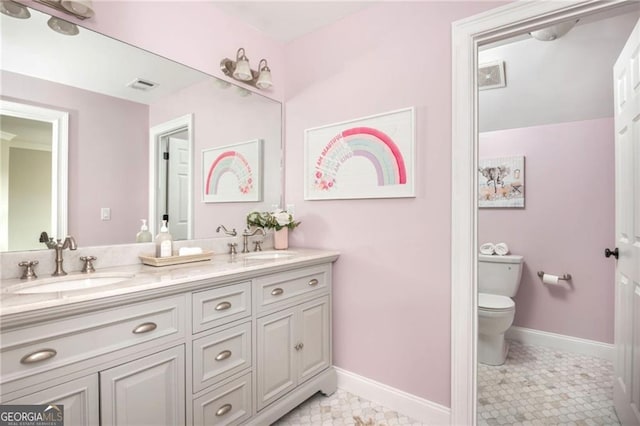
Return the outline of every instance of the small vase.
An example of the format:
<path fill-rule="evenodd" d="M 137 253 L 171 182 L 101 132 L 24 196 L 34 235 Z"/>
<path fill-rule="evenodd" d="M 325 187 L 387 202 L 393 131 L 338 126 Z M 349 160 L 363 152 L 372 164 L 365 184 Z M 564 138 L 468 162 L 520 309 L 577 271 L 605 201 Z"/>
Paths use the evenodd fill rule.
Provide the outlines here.
<path fill-rule="evenodd" d="M 285 227 L 281 229 L 274 231 L 274 249 L 279 250 L 284 250 L 288 249 L 288 229 L 289 228 Z"/>

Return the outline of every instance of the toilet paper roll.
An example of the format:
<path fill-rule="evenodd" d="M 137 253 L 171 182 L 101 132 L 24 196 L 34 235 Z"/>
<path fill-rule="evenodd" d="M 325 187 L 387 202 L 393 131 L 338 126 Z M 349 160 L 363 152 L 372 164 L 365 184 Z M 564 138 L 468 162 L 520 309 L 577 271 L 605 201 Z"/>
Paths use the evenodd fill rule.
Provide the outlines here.
<path fill-rule="evenodd" d="M 542 280 L 544 284 L 554 285 L 558 285 L 559 283 L 559 277 L 555 275 L 547 274 L 543 274 Z"/>

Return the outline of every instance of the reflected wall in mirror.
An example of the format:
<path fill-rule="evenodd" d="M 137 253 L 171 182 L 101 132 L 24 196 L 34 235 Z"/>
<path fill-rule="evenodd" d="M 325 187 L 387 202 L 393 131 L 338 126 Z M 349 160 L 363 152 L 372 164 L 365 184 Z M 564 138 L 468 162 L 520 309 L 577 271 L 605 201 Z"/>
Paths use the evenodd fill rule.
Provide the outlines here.
<path fill-rule="evenodd" d="M 63 225 L 43 227 L 43 222 L 27 221 L 30 226 L 7 226 L 9 237 L 0 250 L 19 250 L 46 247 L 37 242 L 41 232 L 46 231 L 53 237 L 64 237 L 64 224 L 81 246 L 129 243 L 134 241 L 142 219 L 147 219 L 157 227 L 149 229 L 154 235 L 164 214 L 176 217 L 186 222 L 185 231 L 175 229 L 182 238 L 206 238 L 218 236 L 214 231 L 219 223 L 240 228 L 244 226 L 246 213 L 254 209 L 268 209 L 281 204 L 283 187 L 281 162 L 282 144 L 280 103 L 138 48 L 83 28 L 77 36 L 65 36 L 51 31 L 46 24 L 49 15 L 31 9 L 31 19 L 22 20 L 0 15 L 2 61 L 0 99 L 12 103 L 47 108 L 68 114 L 68 197 L 68 214 L 56 207 L 51 210 L 58 218 L 49 220 Z M 202 202 L 201 154 L 204 149 L 243 142 L 252 139 L 263 139 L 264 188 L 262 201 L 255 203 L 206 204 Z M 160 184 L 161 164 L 154 153 L 167 139 L 151 137 L 150 130 L 190 115 L 191 148 L 186 155 L 186 174 L 181 174 L 186 192 L 178 198 L 189 201 L 167 202 L 174 212 L 162 212 L 161 200 L 173 198 L 165 192 L 168 185 Z M 4 214 L 13 208 L 15 194 L 3 191 Z M 156 85 L 150 90 L 141 90 L 129 86 L 139 78 Z M 8 156 L 0 157 L 0 177 L 10 173 Z M 12 236 L 35 245 L 11 244 Z M 36 194 L 39 201 L 52 197 L 46 194 Z M 109 220 L 103 220 L 104 213 L 109 213 Z M 59 185 L 57 177 L 51 187 Z"/>

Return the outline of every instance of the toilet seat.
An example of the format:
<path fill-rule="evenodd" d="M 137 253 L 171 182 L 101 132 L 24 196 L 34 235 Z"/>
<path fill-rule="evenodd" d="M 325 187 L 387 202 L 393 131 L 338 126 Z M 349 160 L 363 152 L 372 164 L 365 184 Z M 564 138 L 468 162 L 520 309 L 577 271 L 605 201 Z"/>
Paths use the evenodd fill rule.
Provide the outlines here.
<path fill-rule="evenodd" d="M 515 309 L 515 302 L 510 298 L 506 296 L 492 294 L 482 293 L 478 293 L 478 308 L 479 310 L 495 312 L 506 311 L 510 311 Z"/>

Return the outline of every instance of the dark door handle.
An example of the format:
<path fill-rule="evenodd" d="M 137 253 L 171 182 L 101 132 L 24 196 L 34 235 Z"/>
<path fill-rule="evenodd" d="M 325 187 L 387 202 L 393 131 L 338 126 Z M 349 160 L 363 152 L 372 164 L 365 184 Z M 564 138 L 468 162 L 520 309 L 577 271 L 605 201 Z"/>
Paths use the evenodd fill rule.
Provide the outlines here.
<path fill-rule="evenodd" d="M 610 258 L 608 257 L 614 256 L 617 260 L 619 256 L 619 252 L 617 247 L 612 251 L 606 247 L 605 252 L 605 257 Z"/>

